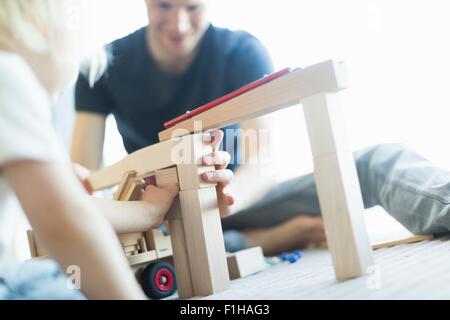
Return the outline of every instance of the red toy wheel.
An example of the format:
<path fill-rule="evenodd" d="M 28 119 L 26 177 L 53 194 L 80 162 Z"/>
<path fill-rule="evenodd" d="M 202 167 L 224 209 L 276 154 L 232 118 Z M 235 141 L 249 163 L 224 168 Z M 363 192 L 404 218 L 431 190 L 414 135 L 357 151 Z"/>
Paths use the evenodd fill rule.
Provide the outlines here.
<path fill-rule="evenodd" d="M 142 272 L 141 277 L 141 281 L 142 287 L 144 291 L 149 298 L 156 299 L 162 299 L 170 296 L 174 294 L 176 290 L 176 281 L 175 272 L 173 267 L 170 263 L 162 262 L 158 262 L 160 263 L 151 264 L 146 267 Z"/>
<path fill-rule="evenodd" d="M 170 270 L 166 268 L 162 268 L 157 271 L 154 279 L 156 287 L 160 290 L 164 292 L 170 291 L 172 288 L 174 284 L 174 276 L 171 270 Z"/>

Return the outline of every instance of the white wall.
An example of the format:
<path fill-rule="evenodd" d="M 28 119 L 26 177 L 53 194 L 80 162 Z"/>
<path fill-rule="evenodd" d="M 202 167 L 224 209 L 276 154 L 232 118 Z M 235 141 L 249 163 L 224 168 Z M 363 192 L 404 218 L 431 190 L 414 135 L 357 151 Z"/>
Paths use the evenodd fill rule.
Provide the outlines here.
<path fill-rule="evenodd" d="M 347 62 L 352 88 L 342 94 L 351 145 L 354 149 L 383 142 L 405 142 L 441 166 L 450 168 L 450 156 L 447 131 L 450 105 L 448 91 L 450 67 L 450 49 L 448 42 L 450 30 L 446 0 L 413 1 L 399 0 L 394 1 L 378 0 L 317 0 L 311 1 L 289 0 L 212 0 L 210 11 L 211 20 L 217 25 L 237 29 L 244 29 L 256 35 L 268 48 L 278 69 L 287 66 L 305 66 L 331 58 L 340 59 Z M 298 126 L 298 120 L 303 121 L 299 107 L 281 112 L 273 117 L 283 138 L 276 143 L 277 155 L 289 154 L 293 159 L 288 166 L 278 164 L 280 179 L 311 170 L 311 164 L 304 126 Z M 102 37 L 106 42 L 130 32 L 147 23 L 143 0 L 96 0 L 106 9 L 98 19 Z M 106 147 L 105 155 L 109 163 L 123 155 L 117 150 L 117 142 L 121 139 L 115 135 L 112 143 Z"/>

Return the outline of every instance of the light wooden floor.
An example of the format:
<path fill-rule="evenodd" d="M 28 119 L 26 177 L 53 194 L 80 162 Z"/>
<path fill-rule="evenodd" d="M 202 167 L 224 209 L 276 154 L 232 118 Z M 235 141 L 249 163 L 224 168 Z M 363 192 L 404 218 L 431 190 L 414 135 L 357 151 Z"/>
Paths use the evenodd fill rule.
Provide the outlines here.
<path fill-rule="evenodd" d="M 330 256 L 326 250 L 305 251 L 302 259 L 295 264 L 280 264 L 272 267 L 258 274 L 246 278 L 233 281 L 228 291 L 205 298 L 206 299 L 312 299 L 450 299 L 450 237 L 440 239 L 382 249 L 374 251 L 377 275 L 371 275 L 360 278 L 338 283 L 335 279 Z M 378 283 L 381 289 L 376 289 Z"/>

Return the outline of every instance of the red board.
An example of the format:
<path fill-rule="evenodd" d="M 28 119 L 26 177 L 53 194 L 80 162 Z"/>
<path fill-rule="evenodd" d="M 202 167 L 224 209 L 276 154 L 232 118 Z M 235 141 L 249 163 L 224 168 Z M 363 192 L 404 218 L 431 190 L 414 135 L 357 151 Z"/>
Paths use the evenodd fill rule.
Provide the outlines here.
<path fill-rule="evenodd" d="M 174 119 L 164 123 L 164 128 L 168 129 L 176 125 L 193 117 L 213 108 L 254 89 L 275 79 L 290 73 L 291 69 L 287 68 L 270 75 L 266 76 L 237 90 L 226 95 L 211 102 L 196 109 L 192 111 L 189 111 L 185 114 Z"/>

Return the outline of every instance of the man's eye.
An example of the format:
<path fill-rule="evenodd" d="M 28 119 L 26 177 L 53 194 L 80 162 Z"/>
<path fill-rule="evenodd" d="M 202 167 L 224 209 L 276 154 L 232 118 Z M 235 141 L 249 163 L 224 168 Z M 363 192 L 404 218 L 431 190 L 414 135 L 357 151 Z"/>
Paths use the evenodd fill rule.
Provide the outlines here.
<path fill-rule="evenodd" d="M 195 12 L 195 11 L 199 10 L 200 6 L 201 5 L 195 4 L 191 5 L 189 5 L 186 7 L 187 11 L 191 12 Z"/>
<path fill-rule="evenodd" d="M 159 8 L 165 10 L 170 10 L 172 7 L 173 6 L 169 3 L 165 2 L 160 2 L 159 4 Z"/>

